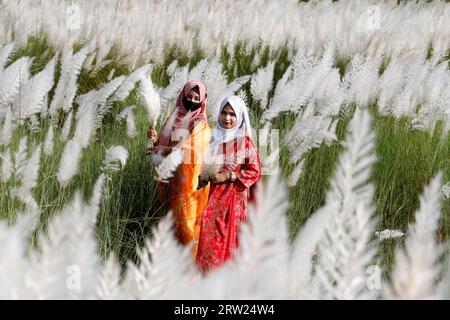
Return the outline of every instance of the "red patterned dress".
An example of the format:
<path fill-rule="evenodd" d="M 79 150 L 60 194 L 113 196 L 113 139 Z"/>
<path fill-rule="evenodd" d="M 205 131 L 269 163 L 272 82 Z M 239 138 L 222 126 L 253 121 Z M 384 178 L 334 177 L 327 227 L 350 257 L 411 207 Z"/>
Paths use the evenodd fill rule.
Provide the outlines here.
<path fill-rule="evenodd" d="M 220 266 L 228 259 L 232 257 L 234 250 L 239 246 L 238 239 L 239 229 L 240 223 L 247 219 L 247 204 L 256 182 L 261 179 L 261 167 L 259 155 L 256 147 L 253 141 L 249 136 L 245 136 L 223 144 L 220 152 L 224 155 L 225 163 L 222 167 L 221 171 L 233 171 L 236 175 L 236 180 L 217 184 L 211 184 L 208 202 L 203 213 L 196 260 L 201 270 L 205 272 Z"/>

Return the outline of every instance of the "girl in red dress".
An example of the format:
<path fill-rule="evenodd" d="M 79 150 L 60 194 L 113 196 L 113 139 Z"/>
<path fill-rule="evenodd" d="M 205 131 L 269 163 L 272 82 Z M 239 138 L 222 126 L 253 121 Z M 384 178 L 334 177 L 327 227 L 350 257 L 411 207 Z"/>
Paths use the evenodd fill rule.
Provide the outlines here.
<path fill-rule="evenodd" d="M 209 150 L 215 150 L 216 155 L 222 160 L 220 170 L 209 178 L 210 184 L 209 199 L 202 216 L 197 256 L 196 261 L 203 272 L 219 267 L 228 259 L 232 257 L 235 250 L 238 246 L 239 225 L 247 219 L 247 205 L 256 183 L 261 179 L 261 167 L 259 155 L 251 134 L 251 128 L 247 109 L 243 100 L 237 96 L 230 96 L 221 102 L 217 126 L 213 131 Z"/>

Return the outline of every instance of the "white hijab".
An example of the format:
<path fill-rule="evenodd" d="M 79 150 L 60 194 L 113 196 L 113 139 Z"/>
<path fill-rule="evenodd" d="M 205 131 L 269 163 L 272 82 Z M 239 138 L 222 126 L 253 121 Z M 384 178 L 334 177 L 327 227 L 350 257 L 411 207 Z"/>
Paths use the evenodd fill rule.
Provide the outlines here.
<path fill-rule="evenodd" d="M 219 113 L 217 123 L 217 127 L 211 131 L 213 131 L 211 140 L 211 144 L 218 145 L 246 135 L 252 137 L 251 132 L 251 125 L 249 120 L 248 111 L 244 101 L 238 96 L 234 95 L 225 98 L 220 105 Z M 227 129 L 222 127 L 220 121 L 220 114 L 228 102 L 233 109 L 236 115 L 236 124 L 233 128 Z"/>

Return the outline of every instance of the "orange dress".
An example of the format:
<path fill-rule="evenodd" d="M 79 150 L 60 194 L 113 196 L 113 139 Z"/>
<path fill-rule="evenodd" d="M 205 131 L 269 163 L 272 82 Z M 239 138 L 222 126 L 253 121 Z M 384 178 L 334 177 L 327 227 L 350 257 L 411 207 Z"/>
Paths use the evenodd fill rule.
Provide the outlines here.
<path fill-rule="evenodd" d="M 209 189 L 209 185 L 197 191 L 198 181 L 198 177 L 201 172 L 204 152 L 209 144 L 211 136 L 211 132 L 208 124 L 206 120 L 202 120 L 195 124 L 189 133 L 189 137 L 182 142 L 183 161 L 177 169 L 169 184 L 168 191 L 170 209 L 173 213 L 176 238 L 185 245 L 195 240 L 192 253 L 194 261 L 196 256 L 201 223 L 201 215 L 208 201 Z"/>

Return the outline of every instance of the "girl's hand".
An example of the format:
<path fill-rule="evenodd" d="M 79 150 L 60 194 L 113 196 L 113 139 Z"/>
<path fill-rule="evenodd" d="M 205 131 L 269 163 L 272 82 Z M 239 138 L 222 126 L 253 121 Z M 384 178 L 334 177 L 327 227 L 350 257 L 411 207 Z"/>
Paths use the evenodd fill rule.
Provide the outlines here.
<path fill-rule="evenodd" d="M 213 183 L 222 183 L 227 181 L 231 179 L 231 172 L 223 172 L 220 171 L 213 176 L 212 177 L 210 181 Z"/>
<path fill-rule="evenodd" d="M 172 150 L 173 149 L 167 146 L 153 146 L 155 147 L 146 148 L 145 151 L 146 154 L 156 153 L 161 152 L 163 156 L 166 156 L 171 153 Z"/>
<path fill-rule="evenodd" d="M 197 188 L 198 191 L 200 189 L 206 187 L 209 182 L 208 180 L 204 180 L 199 176 L 198 178 L 199 182 Z"/>
<path fill-rule="evenodd" d="M 156 143 L 157 139 L 157 133 L 155 127 L 151 126 L 148 130 L 147 135 L 150 140 L 154 143 Z"/>

